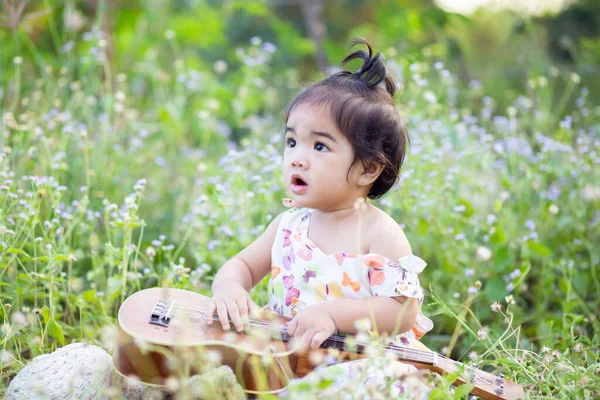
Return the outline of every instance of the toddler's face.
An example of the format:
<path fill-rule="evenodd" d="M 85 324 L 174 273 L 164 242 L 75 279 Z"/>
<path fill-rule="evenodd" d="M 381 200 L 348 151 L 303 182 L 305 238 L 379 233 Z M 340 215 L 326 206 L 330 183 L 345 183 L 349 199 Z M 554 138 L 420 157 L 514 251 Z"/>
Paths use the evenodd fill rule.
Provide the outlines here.
<path fill-rule="evenodd" d="M 286 128 L 283 176 L 286 186 L 292 197 L 300 206 L 324 210 L 335 210 L 343 208 L 352 207 L 361 190 L 356 183 L 359 169 L 356 162 L 348 172 L 354 158 L 354 154 L 351 144 L 337 128 L 326 107 L 314 106 L 310 104 L 300 104 L 294 108 L 289 116 Z"/>

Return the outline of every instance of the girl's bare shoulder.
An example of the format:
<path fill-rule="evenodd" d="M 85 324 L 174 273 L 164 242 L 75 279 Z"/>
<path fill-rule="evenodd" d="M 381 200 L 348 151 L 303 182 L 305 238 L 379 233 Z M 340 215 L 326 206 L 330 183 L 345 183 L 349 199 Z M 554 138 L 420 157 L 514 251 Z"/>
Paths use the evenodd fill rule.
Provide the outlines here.
<path fill-rule="evenodd" d="M 369 208 L 365 214 L 365 222 L 364 220 L 366 244 L 368 248 L 368 252 L 379 254 L 392 260 L 397 260 L 404 256 L 413 253 L 410 244 L 403 230 L 398 223 L 388 214 L 373 205 L 369 205 Z"/>

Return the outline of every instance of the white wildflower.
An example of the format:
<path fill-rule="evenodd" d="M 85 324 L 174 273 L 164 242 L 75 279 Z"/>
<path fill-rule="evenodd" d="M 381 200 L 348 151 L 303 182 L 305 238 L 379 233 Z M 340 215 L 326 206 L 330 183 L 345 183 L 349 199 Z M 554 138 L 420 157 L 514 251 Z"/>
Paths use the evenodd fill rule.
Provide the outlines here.
<path fill-rule="evenodd" d="M 477 332 L 477 339 L 480 341 L 486 340 L 489 334 L 489 329 L 486 327 L 481 327 Z"/>
<path fill-rule="evenodd" d="M 165 31 L 164 35 L 167 40 L 171 40 L 175 38 L 176 35 L 174 31 L 169 29 Z"/>
<path fill-rule="evenodd" d="M 482 261 L 487 261 L 491 258 L 492 254 L 491 250 L 488 248 L 484 246 L 479 246 L 476 251 L 476 256 L 477 260 Z"/>
<path fill-rule="evenodd" d="M 228 68 L 228 66 L 226 62 L 222 60 L 217 60 L 214 64 L 214 69 L 218 74 L 222 74 L 226 72 Z"/>
<path fill-rule="evenodd" d="M 433 104 L 437 103 L 437 98 L 435 94 L 431 91 L 430 90 L 426 90 L 423 94 L 424 99 L 428 102 L 428 103 Z"/>

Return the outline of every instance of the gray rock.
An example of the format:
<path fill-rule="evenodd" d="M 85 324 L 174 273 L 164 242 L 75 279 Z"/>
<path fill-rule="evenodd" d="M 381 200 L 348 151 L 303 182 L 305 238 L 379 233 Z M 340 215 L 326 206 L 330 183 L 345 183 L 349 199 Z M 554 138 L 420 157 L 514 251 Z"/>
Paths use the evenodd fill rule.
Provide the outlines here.
<path fill-rule="evenodd" d="M 105 351 L 97 346 L 80 343 L 74 343 L 63 347 L 49 354 L 45 354 L 34 358 L 27 366 L 23 368 L 11 382 L 8 387 L 5 395 L 8 400 L 19 399 L 108 399 L 106 391 L 112 384 L 113 370 L 112 357 Z"/>
<path fill-rule="evenodd" d="M 112 356 L 99 347 L 82 343 L 73 343 L 48 354 L 37 356 L 19 372 L 9 385 L 6 394 L 6 400 L 37 399 L 96 399 L 100 400 L 124 397 L 131 400 L 147 400 L 177 398 L 196 399 L 246 399 L 245 394 L 236 380 L 235 375 L 229 367 L 222 366 L 202 375 L 195 375 L 183 383 L 176 393 L 169 393 L 162 387 L 146 385 L 136 380 L 123 377 L 114 370 Z"/>

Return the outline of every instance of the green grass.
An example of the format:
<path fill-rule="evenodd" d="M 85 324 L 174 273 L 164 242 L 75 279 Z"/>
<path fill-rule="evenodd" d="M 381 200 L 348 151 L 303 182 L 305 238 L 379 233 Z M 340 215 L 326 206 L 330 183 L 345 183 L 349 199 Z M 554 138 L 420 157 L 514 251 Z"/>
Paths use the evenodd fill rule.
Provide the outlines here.
<path fill-rule="evenodd" d="M 283 145 L 281 111 L 290 94 L 297 90 L 296 71 L 271 69 L 272 50 L 257 40 L 239 48 L 237 68 L 222 72 L 199 62 L 171 35 L 153 49 L 115 67 L 104 54 L 107 45 L 95 30 L 72 51 L 47 61 L 23 33 L 14 37 L 22 49 L 21 59 L 2 59 L 0 186 L 0 288 L 2 328 L 0 367 L 0 394 L 13 376 L 36 356 L 77 340 L 102 345 L 101 328 L 113 324 L 122 299 L 140 289 L 158 285 L 184 288 L 206 294 L 217 268 L 255 238 L 282 208 L 281 155 Z M 510 109 L 501 109 L 475 85 L 464 87 L 433 58 L 416 64 L 398 56 L 387 59 L 400 69 L 403 89 L 398 101 L 407 120 L 412 144 L 399 185 L 376 204 L 402 224 L 416 254 L 429 262 L 421 281 L 428 290 L 423 310 L 437 325 L 422 341 L 433 350 L 500 374 L 525 386 L 530 398 L 589 398 L 600 395 L 599 333 L 600 251 L 600 107 L 587 102 L 586 82 L 567 71 L 549 69 L 546 76 L 530 76 L 529 91 L 514 97 Z M 453 398 L 452 389 L 439 378 L 433 397 Z M 266 280 L 251 291 L 259 305 L 267 301 Z M 578 105 L 565 120 L 566 104 L 575 101 Z M 490 308 L 495 301 L 502 307 L 497 313 Z"/>

